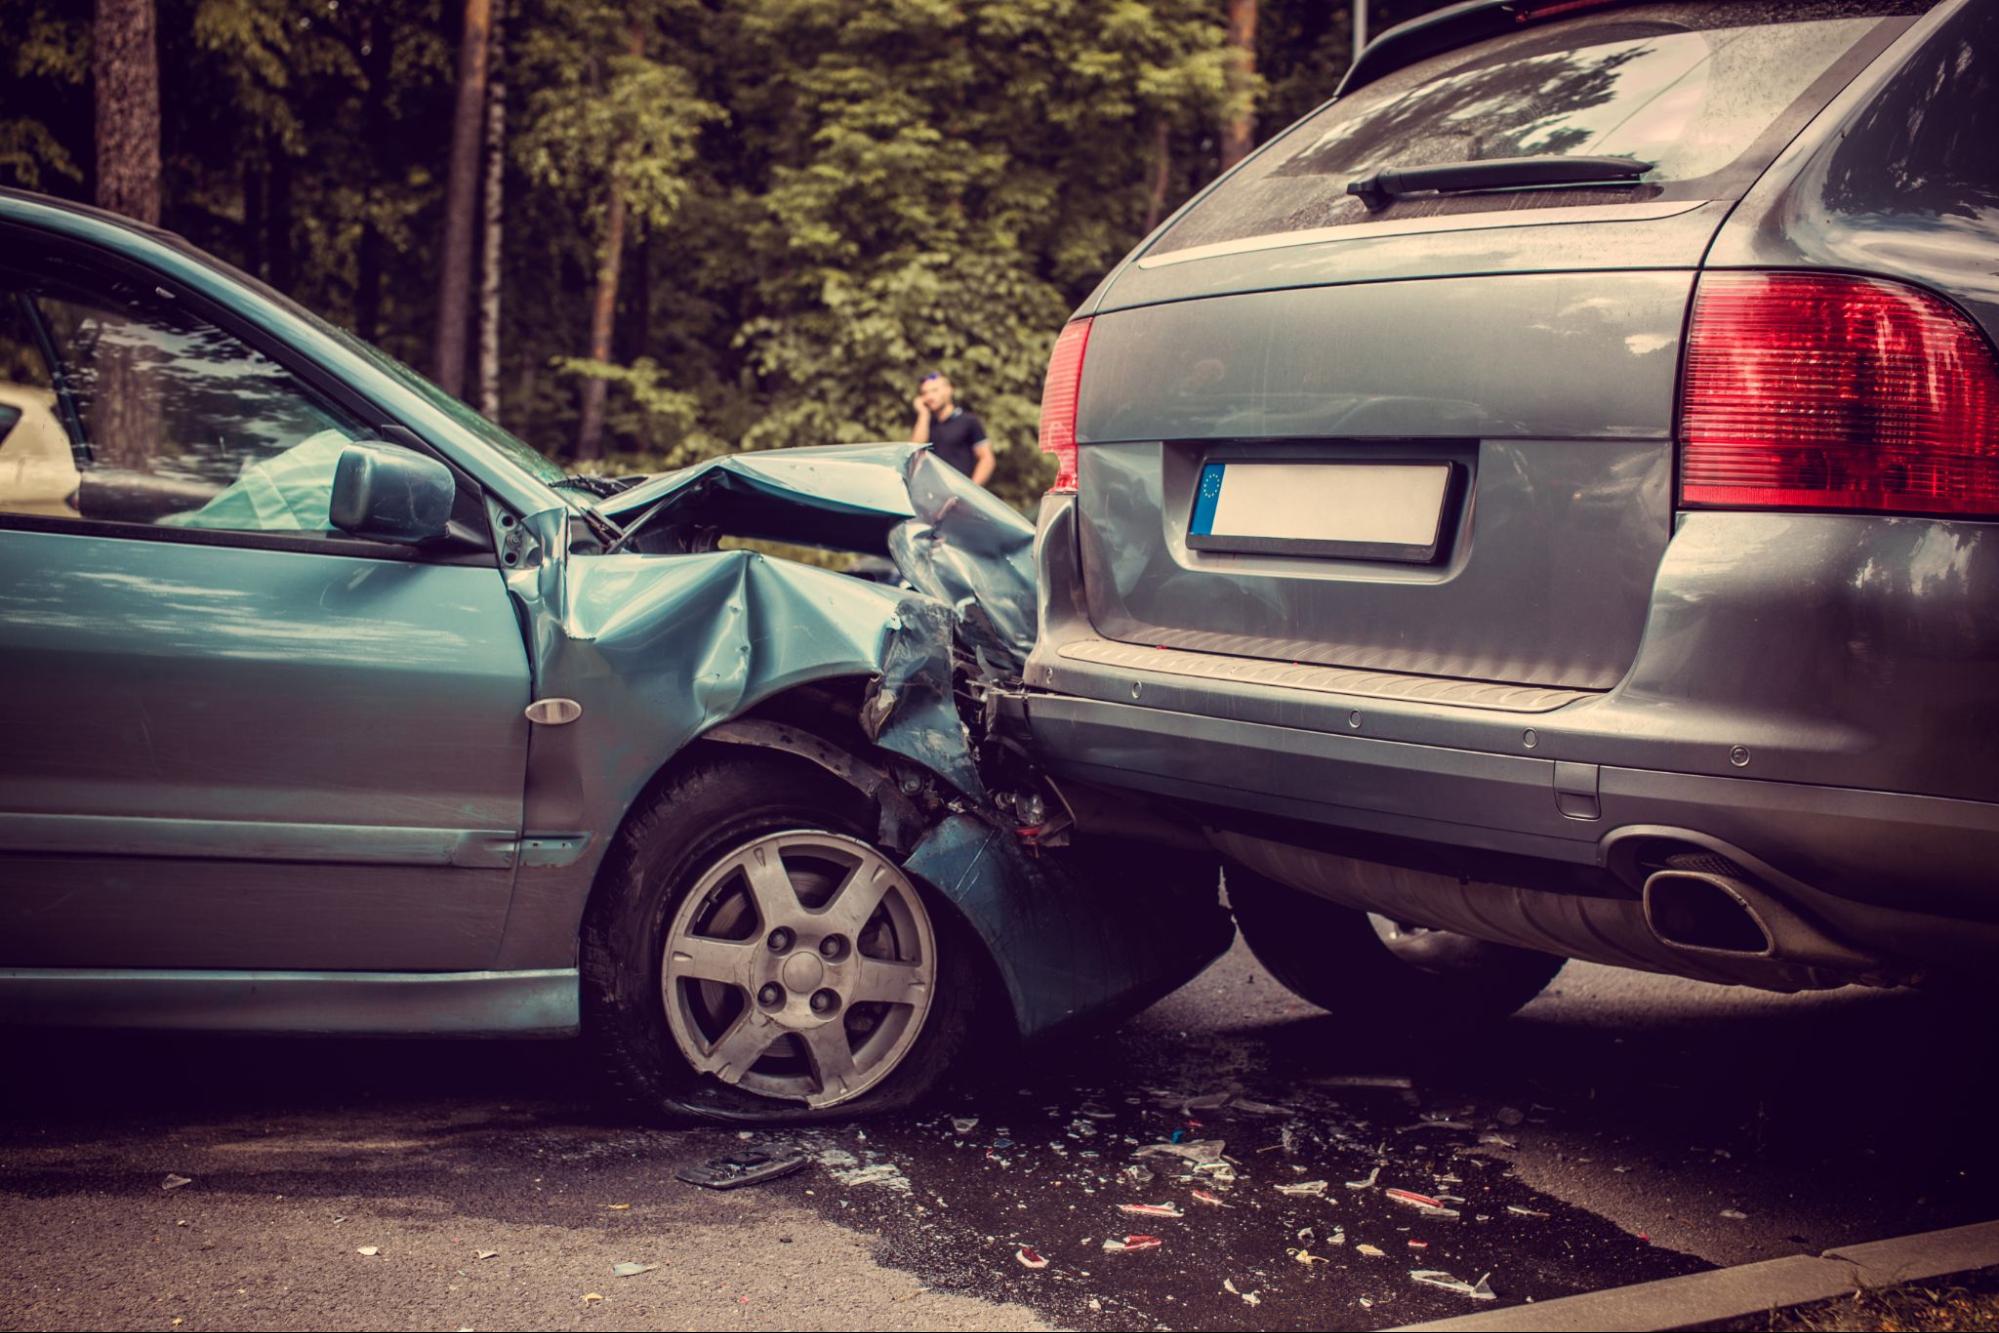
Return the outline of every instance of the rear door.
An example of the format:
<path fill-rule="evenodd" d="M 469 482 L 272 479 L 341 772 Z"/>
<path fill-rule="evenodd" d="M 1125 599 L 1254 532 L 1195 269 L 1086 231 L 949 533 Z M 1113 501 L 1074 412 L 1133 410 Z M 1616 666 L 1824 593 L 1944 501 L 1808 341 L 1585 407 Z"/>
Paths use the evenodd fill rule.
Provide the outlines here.
<path fill-rule="evenodd" d="M 1898 36 L 1923 6 L 1839 1 L 1797 4 L 1637 3 L 1531 24 L 1389 72 L 1303 121 L 1192 206 L 1112 282 L 1093 313 L 1077 423 L 1084 587 L 1093 624 L 1113 641 L 1370 670 L 1586 690 L 1612 687 L 1634 657 L 1658 560 L 1670 536 L 1673 420 L 1681 335 L 1695 270 L 1730 206 L 1813 114 Z M 1414 193 L 1365 202 L 1347 188 L 1388 168 L 1578 154 L 1643 163 L 1635 183 Z"/>

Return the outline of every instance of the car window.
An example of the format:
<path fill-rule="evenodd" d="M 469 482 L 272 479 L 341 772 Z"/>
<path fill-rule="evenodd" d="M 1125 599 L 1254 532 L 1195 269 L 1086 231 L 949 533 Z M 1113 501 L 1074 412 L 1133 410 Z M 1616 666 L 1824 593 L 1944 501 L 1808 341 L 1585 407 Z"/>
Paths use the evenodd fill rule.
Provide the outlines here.
<path fill-rule="evenodd" d="M 1909 7 L 1892 3 L 1717 4 L 1685 2 L 1628 6 L 1475 43 L 1393 71 L 1320 110 L 1277 141 L 1188 213 L 1153 247 L 1152 254 L 1256 236 L 1439 213 L 1675 198 L 1736 197 L 1782 145 L 1773 129 L 1796 129 L 1837 90 L 1817 84 L 1882 23 L 1884 13 Z M 1631 157 L 1654 165 L 1637 187 L 1493 192 L 1407 199 L 1375 212 L 1346 190 L 1349 183 L 1384 168 L 1543 155 Z"/>
<path fill-rule="evenodd" d="M 67 259 L 52 259 L 29 266 L 0 268 L 0 299 L 12 313 L 0 326 L 0 403 L 21 414 L 0 442 L 0 511 L 194 528 L 331 536 L 328 508 L 334 471 L 345 445 L 373 434 L 258 350 L 186 309 L 162 289 Z M 7 454 L 17 451 L 19 464 L 9 471 Z"/>

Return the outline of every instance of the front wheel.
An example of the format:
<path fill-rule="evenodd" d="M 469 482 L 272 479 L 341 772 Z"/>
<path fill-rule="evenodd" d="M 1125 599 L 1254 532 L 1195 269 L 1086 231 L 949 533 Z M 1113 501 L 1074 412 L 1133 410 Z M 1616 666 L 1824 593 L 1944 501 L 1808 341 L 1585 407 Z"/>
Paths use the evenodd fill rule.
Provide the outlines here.
<path fill-rule="evenodd" d="M 795 1120 L 887 1110 L 912 1104 L 938 1082 L 967 1038 L 980 971 L 974 937 L 869 837 L 872 807 L 848 786 L 789 756 L 748 752 L 699 761 L 652 795 L 619 837 L 584 928 L 583 965 L 586 1028 L 618 1083 L 644 1104 L 672 1113 L 732 1121 Z"/>
<path fill-rule="evenodd" d="M 1399 924 L 1295 890 L 1232 862 L 1226 869 L 1227 895 L 1246 944 L 1273 977 L 1299 997 L 1333 1013 L 1368 1015 L 1371 1026 L 1406 1032 L 1425 1032 L 1473 1027 L 1503 1019 L 1532 1000 L 1566 964 L 1564 957 L 1489 942 L 1459 933 Z"/>

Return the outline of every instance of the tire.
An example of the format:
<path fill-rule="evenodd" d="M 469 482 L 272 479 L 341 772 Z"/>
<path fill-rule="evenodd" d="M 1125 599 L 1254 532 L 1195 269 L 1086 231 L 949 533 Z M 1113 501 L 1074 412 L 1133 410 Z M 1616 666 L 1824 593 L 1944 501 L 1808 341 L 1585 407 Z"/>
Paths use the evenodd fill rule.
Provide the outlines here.
<path fill-rule="evenodd" d="M 1262 965 L 1290 992 L 1332 1013 L 1366 1014 L 1373 1029 L 1421 1033 L 1473 1028 L 1502 1020 L 1535 998 L 1568 961 L 1564 957 L 1485 941 L 1454 932 L 1378 925 L 1368 913 L 1317 898 L 1232 863 L 1225 870 L 1229 900 L 1245 942 Z"/>
<path fill-rule="evenodd" d="M 984 960 L 977 938 L 933 891 L 909 877 L 871 839 L 874 812 L 868 800 L 824 771 L 787 755 L 731 748 L 724 756 L 702 756 L 642 798 L 607 857 L 581 933 L 581 966 L 584 1031 L 617 1088 L 643 1109 L 670 1117 L 742 1123 L 806 1121 L 887 1111 L 913 1105 L 936 1086 L 965 1046 L 979 1002 Z"/>

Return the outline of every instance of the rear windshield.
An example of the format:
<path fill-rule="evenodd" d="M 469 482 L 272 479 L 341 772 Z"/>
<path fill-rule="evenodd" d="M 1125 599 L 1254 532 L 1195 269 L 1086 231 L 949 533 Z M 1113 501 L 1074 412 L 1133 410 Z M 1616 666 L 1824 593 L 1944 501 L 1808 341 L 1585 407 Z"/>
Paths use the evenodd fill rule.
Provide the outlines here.
<path fill-rule="evenodd" d="M 1149 254 L 1354 223 L 1524 207 L 1738 197 L 1776 153 L 1908 19 L 1926 5 L 1862 0 L 1783 4 L 1710 2 L 1627 5 L 1478 42 L 1398 69 L 1323 108 L 1282 136 L 1173 226 Z M 1620 156 L 1655 164 L 1637 184 L 1399 197 L 1375 212 L 1346 190 L 1349 183 L 1384 168 L 1538 155 Z"/>

